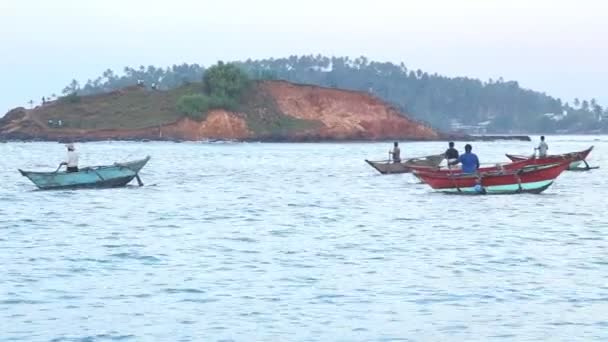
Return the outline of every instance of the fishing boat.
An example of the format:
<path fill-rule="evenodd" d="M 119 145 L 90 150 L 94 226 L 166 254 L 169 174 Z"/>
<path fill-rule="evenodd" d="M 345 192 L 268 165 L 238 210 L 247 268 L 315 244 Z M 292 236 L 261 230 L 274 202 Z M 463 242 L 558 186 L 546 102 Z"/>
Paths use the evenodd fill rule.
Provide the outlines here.
<path fill-rule="evenodd" d="M 592 146 L 587 149 L 582 151 L 562 154 L 556 155 L 548 155 L 544 157 L 537 157 L 534 155 L 528 156 L 522 155 L 518 155 L 506 154 L 507 158 L 513 161 L 530 160 L 534 164 L 539 164 L 558 163 L 565 160 L 570 161 L 570 166 L 569 164 L 568 170 L 588 170 L 593 169 L 598 167 L 590 167 L 585 159 L 586 159 L 594 147 Z M 585 163 L 585 167 L 580 167 L 581 163 Z"/>
<path fill-rule="evenodd" d="M 463 194 L 506 194 L 529 193 L 540 193 L 549 188 L 560 174 L 567 169 L 569 165 L 569 161 L 561 161 L 563 162 L 540 165 L 528 165 L 516 170 L 483 172 L 474 174 L 447 174 L 430 171 L 414 171 L 415 175 L 425 183 L 432 187 L 433 189 L 448 193 Z"/>
<path fill-rule="evenodd" d="M 124 163 L 115 163 L 111 165 L 104 166 L 84 167 L 77 172 L 42 172 L 24 171 L 19 169 L 20 173 L 34 183 L 38 188 L 46 190 L 53 189 L 92 188 L 105 188 L 125 186 L 135 178 L 140 186 L 144 186 L 139 176 L 139 172 L 147 163 L 150 159 L 150 155 L 143 159 Z"/>
<path fill-rule="evenodd" d="M 392 174 L 405 173 L 412 172 L 412 167 L 425 168 L 436 168 L 440 165 L 444 158 L 444 154 L 431 155 L 423 157 L 413 158 L 408 159 L 402 162 L 396 163 L 389 160 L 381 161 L 373 161 L 365 160 L 367 163 L 382 174 Z"/>

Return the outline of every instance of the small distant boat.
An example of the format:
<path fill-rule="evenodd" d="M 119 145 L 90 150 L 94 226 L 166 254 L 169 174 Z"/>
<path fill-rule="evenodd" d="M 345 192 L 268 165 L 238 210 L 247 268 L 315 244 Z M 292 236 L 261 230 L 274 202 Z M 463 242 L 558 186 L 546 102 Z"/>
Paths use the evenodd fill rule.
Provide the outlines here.
<path fill-rule="evenodd" d="M 519 155 L 506 154 L 507 158 L 515 162 L 523 160 L 530 160 L 534 164 L 539 164 L 558 163 L 562 161 L 570 161 L 570 166 L 569 164 L 568 170 L 588 170 L 593 169 L 598 167 L 590 167 L 585 160 L 593 149 L 593 145 L 587 149 L 582 151 L 562 154 L 556 155 L 548 155 L 545 157 L 537 157 L 534 155 L 529 156 Z M 581 162 L 585 164 L 585 167 L 580 167 Z"/>
<path fill-rule="evenodd" d="M 382 174 L 389 174 L 408 173 L 413 171 L 413 167 L 422 168 L 437 168 L 444 159 L 444 153 L 440 154 L 421 157 L 415 158 L 411 158 L 399 163 L 395 163 L 389 160 L 381 161 L 373 161 L 365 160 L 367 163 Z"/>
<path fill-rule="evenodd" d="M 567 169 L 569 165 L 569 161 L 561 161 L 563 162 L 541 165 L 529 165 L 517 170 L 483 172 L 476 174 L 448 174 L 429 171 L 414 171 L 414 174 L 421 180 L 436 190 L 449 193 L 460 194 L 499 194 L 540 193 L 549 188 L 560 174 Z"/>
<path fill-rule="evenodd" d="M 116 163 L 106 166 L 84 167 L 77 172 L 36 172 L 19 170 L 20 173 L 34 183 L 38 188 L 46 190 L 55 189 L 90 188 L 108 188 L 125 186 L 135 178 L 137 179 L 139 186 L 143 185 L 139 176 L 139 172 L 147 163 L 150 159 L 150 155 L 143 159 L 124 163 Z"/>

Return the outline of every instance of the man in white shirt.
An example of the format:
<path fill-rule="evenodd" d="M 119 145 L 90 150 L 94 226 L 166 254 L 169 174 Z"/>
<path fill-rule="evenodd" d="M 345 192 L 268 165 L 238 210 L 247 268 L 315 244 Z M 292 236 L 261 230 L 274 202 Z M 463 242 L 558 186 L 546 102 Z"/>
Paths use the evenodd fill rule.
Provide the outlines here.
<path fill-rule="evenodd" d="M 539 150 L 538 157 L 546 157 L 547 155 L 548 146 L 546 142 L 545 141 L 545 137 L 543 136 L 540 137 L 541 141 L 539 145 L 535 150 Z"/>
<path fill-rule="evenodd" d="M 78 166 L 78 158 L 79 158 L 78 154 L 75 150 L 74 145 L 71 143 L 66 145 L 68 151 L 67 154 L 67 161 L 61 163 L 62 165 L 66 165 L 68 173 L 73 172 L 77 172 L 79 171 Z"/>

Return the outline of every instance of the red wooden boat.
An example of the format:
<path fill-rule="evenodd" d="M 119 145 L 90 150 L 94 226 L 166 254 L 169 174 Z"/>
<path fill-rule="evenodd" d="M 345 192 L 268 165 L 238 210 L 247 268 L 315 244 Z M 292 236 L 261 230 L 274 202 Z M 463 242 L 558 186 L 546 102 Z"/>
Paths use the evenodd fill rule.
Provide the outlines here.
<path fill-rule="evenodd" d="M 561 161 L 563 162 L 540 165 L 530 165 L 514 170 L 482 172 L 474 174 L 446 174 L 429 171 L 414 171 L 417 177 L 434 189 L 449 193 L 470 194 L 504 194 L 527 193 L 540 193 L 547 189 L 561 173 L 567 169 L 569 165 L 569 161 Z"/>
<path fill-rule="evenodd" d="M 556 155 L 548 155 L 545 157 L 537 157 L 534 155 L 528 156 L 520 155 L 516 155 L 506 154 L 507 158 L 515 162 L 525 160 L 530 160 L 532 164 L 537 164 L 558 163 L 564 161 L 570 161 L 569 170 L 579 169 L 579 164 L 584 163 L 586 167 L 583 169 L 592 169 L 585 160 L 593 149 L 593 145 L 587 149 L 582 151 L 562 154 Z"/>

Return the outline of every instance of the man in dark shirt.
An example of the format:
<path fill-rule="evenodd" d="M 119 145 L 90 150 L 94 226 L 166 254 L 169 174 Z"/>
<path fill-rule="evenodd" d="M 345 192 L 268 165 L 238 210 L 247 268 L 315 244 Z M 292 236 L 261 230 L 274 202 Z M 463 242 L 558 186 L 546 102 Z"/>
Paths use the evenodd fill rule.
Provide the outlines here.
<path fill-rule="evenodd" d="M 449 162 L 456 160 L 459 158 L 459 152 L 454 147 L 454 142 L 449 142 L 449 147 L 446 151 L 445 153 L 445 157 L 448 161 Z"/>

